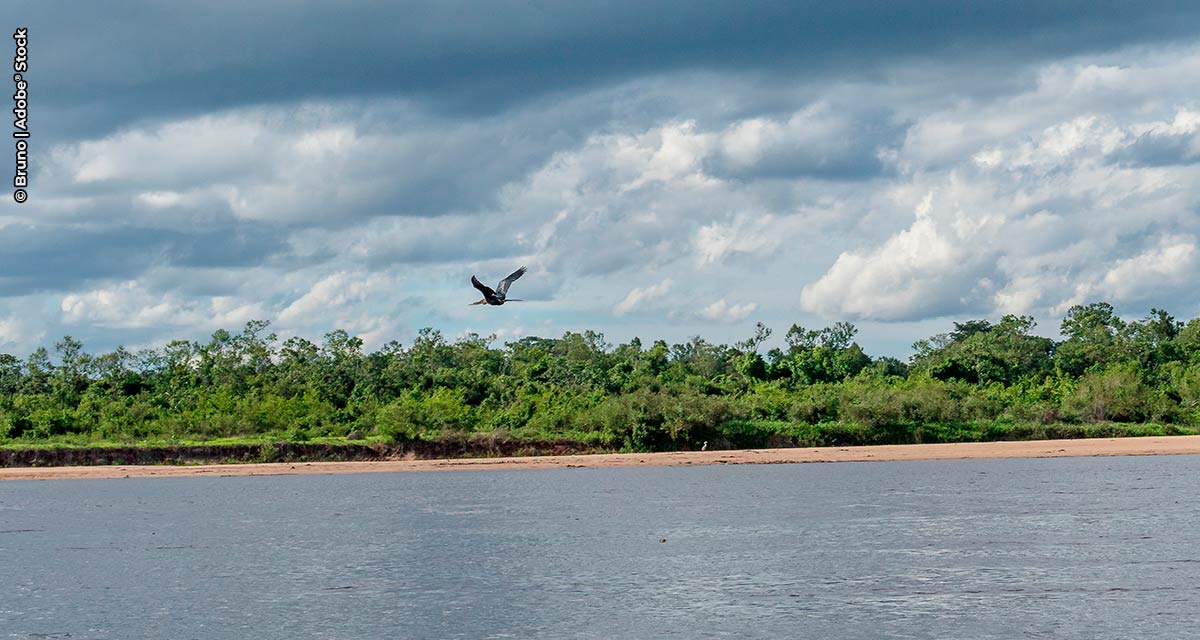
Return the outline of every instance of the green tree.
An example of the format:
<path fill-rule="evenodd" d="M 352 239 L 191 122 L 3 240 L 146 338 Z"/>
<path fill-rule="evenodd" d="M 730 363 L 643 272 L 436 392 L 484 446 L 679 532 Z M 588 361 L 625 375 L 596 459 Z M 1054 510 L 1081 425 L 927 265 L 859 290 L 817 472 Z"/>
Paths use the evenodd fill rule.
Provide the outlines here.
<path fill-rule="evenodd" d="M 858 329 L 850 323 L 840 322 L 820 330 L 809 330 L 794 324 L 784 336 L 788 349 L 785 354 L 773 354 L 771 378 L 790 378 L 794 383 L 805 384 L 842 381 L 857 374 L 871 364 L 870 359 L 853 339 Z"/>
<path fill-rule="evenodd" d="M 1097 302 L 1085 306 L 1077 305 L 1070 308 L 1062 322 L 1060 332 L 1066 339 L 1058 345 L 1055 354 L 1055 364 L 1059 370 L 1076 377 L 1093 368 L 1102 368 L 1106 365 L 1124 360 L 1125 346 L 1122 338 L 1126 330 L 1124 321 L 1117 317 L 1112 306 L 1105 302 Z"/>
<path fill-rule="evenodd" d="M 913 368 L 939 380 L 957 380 L 973 383 L 992 383 L 1014 384 L 1024 376 L 1040 380 L 1050 374 L 1054 347 L 1052 339 L 1031 335 L 1036 324 L 1032 317 L 1005 315 L 996 325 L 982 319 L 955 324 L 955 331 L 937 336 L 914 344 Z"/>
<path fill-rule="evenodd" d="M 1136 360 L 1141 368 L 1153 376 L 1157 375 L 1159 368 L 1168 363 L 1186 359 L 1183 346 L 1178 340 L 1184 325 L 1165 311 L 1152 307 L 1150 314 L 1143 320 L 1126 325 L 1126 338 L 1131 358 Z"/>
<path fill-rule="evenodd" d="M 60 364 L 56 369 L 51 381 L 53 395 L 63 408 L 73 408 L 77 406 L 83 392 L 87 389 L 89 382 L 86 374 L 92 358 L 83 351 L 83 344 L 70 336 L 65 336 L 62 340 L 56 343 L 55 347 L 59 354 Z"/>
<path fill-rule="evenodd" d="M 20 359 L 9 354 L 0 354 L 0 400 L 15 395 L 21 389 L 22 373 L 22 367 Z"/>

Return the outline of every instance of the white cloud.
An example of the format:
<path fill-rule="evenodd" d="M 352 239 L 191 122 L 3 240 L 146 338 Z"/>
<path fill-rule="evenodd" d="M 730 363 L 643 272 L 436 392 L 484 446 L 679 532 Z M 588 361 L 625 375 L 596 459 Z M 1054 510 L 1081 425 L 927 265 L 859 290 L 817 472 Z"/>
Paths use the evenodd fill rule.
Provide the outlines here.
<path fill-rule="evenodd" d="M 215 209 L 234 219 L 329 227 L 378 215 L 431 216 L 473 209 L 491 200 L 499 186 L 523 175 L 525 166 L 552 147 L 550 141 L 531 136 L 516 147 L 505 142 L 512 133 L 509 122 L 446 121 L 417 113 L 406 103 L 381 99 L 366 107 L 313 103 L 275 107 L 248 107 L 118 131 L 98 139 L 60 145 L 51 150 L 43 178 L 49 198 L 61 202 L 73 194 L 88 194 L 75 208 L 80 209 L 106 198 L 120 205 L 154 209 L 158 215 L 187 216 L 198 208 Z M 371 119 L 384 117 L 404 122 L 406 126 L 371 126 Z M 479 153 L 483 149 L 505 149 L 500 153 Z"/>
<path fill-rule="evenodd" d="M 502 317 L 480 320 L 467 279 L 474 272 L 491 282 L 524 262 L 537 269 L 517 285 L 521 297 L 539 301 L 504 313 L 514 331 L 589 328 L 635 331 L 639 312 L 667 312 L 675 322 L 660 332 L 708 332 L 753 313 L 778 326 L 816 318 L 918 323 L 943 315 L 1052 314 L 1075 302 L 1107 297 L 1116 304 L 1198 304 L 1192 285 L 1198 270 L 1194 239 L 1200 236 L 1200 99 L 1186 79 L 1200 74 L 1200 47 L 1163 46 L 1033 64 L 999 81 L 941 62 L 882 69 L 873 79 L 779 82 L 712 75 L 636 81 L 525 104 L 481 118 L 469 113 L 443 118 L 394 99 L 262 106 L 163 120 L 56 147 L 43 161 L 39 199 L 17 212 L 0 212 L 0 225 L 56 225 L 70 230 L 151 229 L 167 252 L 178 248 L 186 259 L 134 261 L 122 270 L 39 284 L 53 300 L 36 322 L 66 322 L 73 333 L 96 328 L 178 335 L 255 318 L 277 318 L 280 330 L 319 335 L 339 325 L 383 341 L 428 324 L 449 332 Z M 31 325 L 14 325 L 9 315 L 0 338 L 27 342 Z M 32 277 L 11 268 L 0 284 L 25 293 Z M 78 252 L 53 263 L 75 269 Z M 238 248 L 213 247 L 209 235 Z"/>
<path fill-rule="evenodd" d="M 1136 299 L 1147 293 L 1180 285 L 1194 286 L 1196 275 L 1196 240 L 1191 237 L 1164 237 L 1157 246 L 1135 256 L 1121 260 L 1104 274 L 1098 289 L 1105 296 L 1119 300 Z"/>
<path fill-rule="evenodd" d="M 729 323 L 737 322 L 743 320 L 751 314 L 758 307 L 757 303 L 729 304 L 723 299 L 721 299 L 707 306 L 699 312 L 700 316 L 706 319 L 718 322 Z"/>
<path fill-rule="evenodd" d="M 712 162 L 718 169 L 739 176 L 769 175 L 794 178 L 803 176 L 856 177 L 877 172 L 880 168 L 880 156 L 889 153 L 899 129 L 876 112 L 858 106 L 834 105 L 822 99 L 780 118 L 753 117 L 734 122 L 715 134 Z"/>
<path fill-rule="evenodd" d="M 280 140 L 261 120 L 255 120 L 238 113 L 220 115 L 209 115 L 164 124 L 149 130 L 136 129 L 120 132 L 99 140 L 82 142 L 73 146 L 55 149 L 52 159 L 64 167 L 75 182 L 84 184 L 117 181 L 163 186 L 172 185 L 202 177 L 208 179 L 230 179 L 240 173 L 253 171 L 255 159 L 261 157 L 264 145 L 269 148 Z"/>
<path fill-rule="evenodd" d="M 1151 57 L 1142 64 L 1112 68 L 1090 64 L 1056 64 L 1042 73 L 1033 89 L 986 104 L 958 104 L 918 116 L 894 162 L 899 172 L 892 186 L 896 207 L 911 206 L 916 215 L 906 227 L 875 243 L 842 252 L 824 274 L 801 291 L 801 308 L 827 317 L 887 320 L 914 320 L 944 315 L 1017 313 L 1056 314 L 1075 303 L 1105 298 L 1119 306 L 1172 296 L 1196 303 L 1185 283 L 1195 274 L 1194 239 L 1200 228 L 1194 212 L 1200 204 L 1200 170 L 1190 156 L 1198 120 L 1194 104 L 1161 104 L 1155 94 L 1176 92 L 1174 76 L 1200 66 L 1200 53 L 1192 51 L 1175 60 Z"/>
<path fill-rule="evenodd" d="M 745 167 L 751 165 L 761 158 L 765 149 L 772 139 L 779 135 L 781 127 L 772 121 L 762 118 L 750 118 L 732 125 L 725 130 L 720 137 L 721 152 L 735 165 Z"/>
<path fill-rule="evenodd" d="M 998 143 L 1020 145 L 1030 138 L 1040 137 L 1046 129 L 1092 118 L 1130 121 L 1154 112 L 1167 113 L 1196 100 L 1195 90 L 1178 79 L 1200 75 L 1200 48 L 1193 46 L 1185 48 L 1165 47 L 1159 50 L 1127 50 L 1054 62 L 1035 68 L 1033 84 L 1023 91 L 996 97 L 959 99 L 943 108 L 931 109 L 920 102 L 897 107 L 913 120 L 896 161 L 905 171 L 944 170 L 965 158 L 994 147 Z"/>
<path fill-rule="evenodd" d="M 519 325 L 513 326 L 503 326 L 497 329 L 494 334 L 499 342 L 503 342 L 511 340 L 515 340 L 530 335 L 530 331 L 523 326 Z"/>
<path fill-rule="evenodd" d="M 729 225 L 714 222 L 701 227 L 697 232 L 693 241 L 697 266 L 703 268 L 718 263 L 726 256 L 732 254 L 760 254 L 769 252 L 779 246 L 784 239 L 782 226 L 769 214 L 754 216 L 740 213 Z"/>
<path fill-rule="evenodd" d="M 828 272 L 815 282 L 803 288 L 800 297 L 801 307 L 825 316 L 894 320 L 911 319 L 952 307 L 963 301 L 953 299 L 963 288 L 962 268 L 970 266 L 972 258 L 967 247 L 929 218 L 918 218 L 909 229 L 896 234 L 880 247 L 872 250 L 842 253 Z"/>
<path fill-rule="evenodd" d="M 857 204 L 865 196 L 850 183 L 800 182 L 753 179 L 753 173 L 731 180 L 711 174 L 724 171 L 726 147 L 736 150 L 741 131 L 758 126 L 754 117 L 707 131 L 692 122 L 668 122 L 640 132 L 590 136 L 576 149 L 559 152 L 525 179 L 504 188 L 499 205 L 520 249 L 547 270 L 571 277 L 599 278 L 628 270 L 667 269 L 682 284 L 696 267 L 707 268 L 741 256 L 747 264 L 775 252 L 787 243 L 812 244 L 813 237 L 836 226 L 855 223 L 864 208 Z M 824 125 L 805 110 L 804 120 L 817 129 Z M 490 242 L 503 238 L 503 229 L 495 229 L 501 234 L 487 233 Z"/>
<path fill-rule="evenodd" d="M 32 319 L 28 313 L 23 314 L 14 314 L 0 318 L 0 351 L 28 349 L 32 351 L 31 344 L 35 344 L 45 339 L 46 335 L 44 324 Z"/>
<path fill-rule="evenodd" d="M 216 296 L 185 298 L 170 293 L 158 294 L 149 291 L 138 281 L 129 281 L 108 286 L 63 296 L 60 305 L 63 322 L 67 324 L 88 324 L 107 328 L 142 329 L 163 326 L 192 326 L 208 328 L 236 327 L 250 320 L 264 318 L 267 314 L 260 303 L 240 299 L 233 296 Z"/>
<path fill-rule="evenodd" d="M 180 205 L 185 201 L 185 196 L 179 192 L 167 190 L 168 191 L 152 191 L 139 194 L 134 199 L 140 203 L 153 208 L 165 208 Z"/>
<path fill-rule="evenodd" d="M 618 316 L 624 315 L 637 309 L 646 301 L 651 301 L 664 295 L 671 289 L 673 282 L 668 278 L 658 284 L 642 288 L 635 288 L 629 291 L 625 298 L 616 304 L 613 308 L 613 313 Z"/>
<path fill-rule="evenodd" d="M 677 122 L 658 127 L 638 136 L 613 136 L 607 140 L 611 153 L 612 167 L 629 178 L 620 188 L 621 192 L 640 188 L 651 183 L 686 183 L 696 185 L 711 184 L 711 180 L 703 174 L 700 163 L 709 154 L 713 143 L 712 136 L 695 133 L 695 121 Z"/>
<path fill-rule="evenodd" d="M 327 276 L 318 281 L 305 293 L 296 299 L 280 312 L 278 318 L 280 322 L 289 324 L 318 321 L 334 317 L 343 308 L 366 300 L 372 296 L 387 292 L 388 279 L 381 274 L 372 274 L 339 272 Z"/>

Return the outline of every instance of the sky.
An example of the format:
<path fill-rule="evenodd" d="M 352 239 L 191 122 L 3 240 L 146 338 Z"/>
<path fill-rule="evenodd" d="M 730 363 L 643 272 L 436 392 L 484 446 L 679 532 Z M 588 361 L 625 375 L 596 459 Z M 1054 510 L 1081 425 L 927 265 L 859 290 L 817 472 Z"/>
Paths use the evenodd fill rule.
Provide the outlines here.
<path fill-rule="evenodd" d="M 1200 315 L 1200 2 L 864 2 L 454 1 L 333 3 L 301 0 L 77 3 L 19 0 L 0 9 L 4 29 L 29 29 L 30 200 L 0 204 L 0 351 L 22 356 L 71 334 L 91 352 L 152 347 L 266 319 L 278 335 L 316 339 L 337 328 L 362 337 L 369 351 L 432 326 L 452 340 L 472 332 L 506 341 L 595 329 L 615 345 L 633 338 L 732 343 L 752 337 L 758 321 L 774 330 L 770 347 L 795 323 L 811 329 L 851 321 L 867 353 L 907 358 L 912 342 L 951 329 L 954 321 L 1032 314 L 1042 335 L 1054 336 L 1070 306 L 1105 300 L 1129 320 L 1160 307 L 1185 320 Z M 493 284 L 522 264 L 530 269 L 508 294 L 525 302 L 476 307 L 470 276 Z"/>

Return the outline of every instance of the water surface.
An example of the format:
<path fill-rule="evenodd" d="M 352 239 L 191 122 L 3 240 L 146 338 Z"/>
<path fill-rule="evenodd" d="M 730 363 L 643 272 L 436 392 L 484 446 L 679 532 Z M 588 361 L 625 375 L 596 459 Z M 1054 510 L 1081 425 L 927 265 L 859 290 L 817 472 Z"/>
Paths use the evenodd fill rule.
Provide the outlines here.
<path fill-rule="evenodd" d="M 1139 457 L 447 472 L 310 476 L 167 478 L 0 483 L 0 638 L 688 638 L 1200 638 L 1195 616 L 1200 610 L 1200 499 L 1195 498 L 1200 456 Z"/>

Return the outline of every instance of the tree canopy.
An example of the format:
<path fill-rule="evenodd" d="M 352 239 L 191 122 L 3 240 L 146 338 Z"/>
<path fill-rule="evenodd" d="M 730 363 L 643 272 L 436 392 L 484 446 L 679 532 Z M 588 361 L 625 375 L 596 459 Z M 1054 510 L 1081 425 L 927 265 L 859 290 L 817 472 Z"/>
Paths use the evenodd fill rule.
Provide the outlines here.
<path fill-rule="evenodd" d="M 1112 422 L 1151 423 L 1189 429 L 1200 422 L 1200 318 L 1184 323 L 1157 308 L 1140 320 L 1123 321 L 1106 302 L 1071 307 L 1062 322 L 1060 341 L 1034 334 L 1034 318 L 1015 315 L 953 323 L 952 330 L 915 343 L 911 361 L 869 356 L 856 341 L 857 328 L 843 321 L 817 330 L 793 325 L 783 334 L 783 346 L 767 349 L 773 331 L 759 322 L 751 336 L 730 346 L 697 338 L 676 344 L 636 339 L 614 346 L 596 331 L 569 332 L 557 338 L 527 337 L 497 346 L 495 337 L 470 334 L 451 340 L 432 327 L 420 330 L 410 346 L 393 341 L 366 353 L 361 339 L 342 330 L 329 331 L 319 343 L 300 337 L 278 338 L 264 321 L 250 321 L 239 331 L 218 330 L 205 342 L 176 340 L 156 349 L 91 354 L 70 335 L 23 358 L 0 353 L 0 442 L 203 441 L 226 437 L 337 438 L 357 430 L 372 438 L 398 440 L 483 432 L 518 438 L 566 438 L 633 450 L 687 447 L 704 440 L 741 444 L 783 439 L 790 442 L 879 442 L 1016 437 L 1045 433 L 1048 427 L 1090 433 Z"/>

